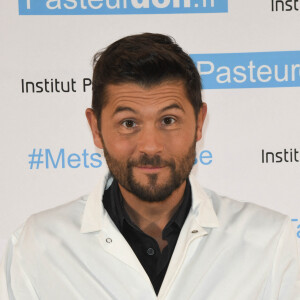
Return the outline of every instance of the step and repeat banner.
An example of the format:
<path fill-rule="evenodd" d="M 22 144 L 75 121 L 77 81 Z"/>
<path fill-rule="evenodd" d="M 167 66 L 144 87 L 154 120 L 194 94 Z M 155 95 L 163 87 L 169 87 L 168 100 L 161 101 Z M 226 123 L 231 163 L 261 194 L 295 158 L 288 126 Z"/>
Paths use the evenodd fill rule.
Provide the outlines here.
<path fill-rule="evenodd" d="M 106 169 L 103 153 L 93 145 L 92 138 L 85 116 L 85 109 L 91 105 L 91 90 L 92 58 L 95 53 L 121 37 L 144 32 L 155 32 L 172 35 L 182 48 L 190 54 L 201 74 L 204 88 L 203 97 L 208 106 L 208 114 L 202 141 L 198 143 L 196 163 L 193 170 L 202 185 L 220 194 L 242 201 L 249 201 L 289 215 L 295 226 L 295 235 L 300 239 L 300 41 L 299 37 L 300 19 L 300 0 L 254 0 L 250 1 L 226 0 L 14 0 L 0 3 L 0 27 L 1 99 L 0 120 L 1 139 L 0 176 L 1 194 L 0 225 L 0 257 L 11 233 L 32 214 L 65 203 L 90 192 Z"/>

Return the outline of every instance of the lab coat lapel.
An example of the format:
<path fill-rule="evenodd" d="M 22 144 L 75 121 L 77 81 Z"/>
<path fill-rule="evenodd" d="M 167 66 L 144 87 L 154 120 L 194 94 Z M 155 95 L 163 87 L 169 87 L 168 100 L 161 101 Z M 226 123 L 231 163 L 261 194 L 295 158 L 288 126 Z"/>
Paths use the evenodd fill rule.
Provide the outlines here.
<path fill-rule="evenodd" d="M 192 191 L 192 206 L 188 216 L 182 228 L 174 251 L 166 274 L 157 299 L 165 299 L 173 284 L 186 258 L 189 246 L 195 239 L 199 243 L 208 232 L 205 228 L 214 228 L 219 226 L 218 220 L 214 210 L 210 199 L 204 191 L 199 185 L 196 179 L 192 176 L 189 177 Z"/>
<path fill-rule="evenodd" d="M 147 274 L 135 254 L 132 249 L 118 229 L 104 208 L 102 201 L 104 192 L 110 185 L 113 179 L 107 171 L 103 178 L 89 196 L 87 200 L 83 215 L 81 228 L 80 232 L 84 234 L 93 232 L 98 234 L 99 241 L 103 249 L 125 264 L 136 270 L 139 274 L 145 278 L 149 283 L 152 286 Z"/>

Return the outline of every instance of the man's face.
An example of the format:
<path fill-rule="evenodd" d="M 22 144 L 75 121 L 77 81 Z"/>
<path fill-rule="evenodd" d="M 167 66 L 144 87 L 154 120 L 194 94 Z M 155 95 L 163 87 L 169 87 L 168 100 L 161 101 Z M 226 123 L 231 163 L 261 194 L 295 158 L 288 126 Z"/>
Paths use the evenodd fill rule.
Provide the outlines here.
<path fill-rule="evenodd" d="M 101 131 L 99 132 L 97 126 L 97 121 L 91 110 L 87 110 L 87 117 L 92 129 L 95 145 L 103 149 L 107 164 L 112 174 L 122 187 L 142 200 L 151 202 L 164 200 L 182 184 L 188 176 L 192 168 L 195 158 L 195 151 L 196 141 L 201 140 L 202 128 L 206 113 L 206 105 L 204 104 L 196 120 L 194 110 L 186 96 L 184 86 L 181 81 L 168 81 L 147 89 L 132 83 L 127 83 L 116 85 L 108 85 L 107 90 L 108 103 L 103 109 L 101 115 Z"/>

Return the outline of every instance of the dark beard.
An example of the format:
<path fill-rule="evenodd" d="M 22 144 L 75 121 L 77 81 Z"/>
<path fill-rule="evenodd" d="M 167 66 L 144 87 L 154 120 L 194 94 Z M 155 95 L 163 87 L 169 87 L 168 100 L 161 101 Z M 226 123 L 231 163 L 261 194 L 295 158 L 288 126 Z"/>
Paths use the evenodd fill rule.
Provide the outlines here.
<path fill-rule="evenodd" d="M 110 155 L 105 146 L 102 139 L 104 153 L 108 167 L 113 176 L 118 182 L 122 186 L 140 199 L 147 202 L 159 202 L 164 200 L 168 197 L 187 179 L 194 164 L 196 153 L 195 149 L 196 143 L 196 139 L 189 149 L 187 154 L 179 161 L 177 167 L 175 161 L 173 158 L 169 160 L 162 160 L 160 156 L 157 155 L 150 157 L 146 154 L 142 155 L 138 160 L 129 160 L 124 163 L 117 160 Z M 170 169 L 170 175 L 169 180 L 163 184 L 157 184 L 158 174 L 147 174 L 148 180 L 148 185 L 143 185 L 139 184 L 133 174 L 133 167 L 137 166 L 166 167 Z"/>

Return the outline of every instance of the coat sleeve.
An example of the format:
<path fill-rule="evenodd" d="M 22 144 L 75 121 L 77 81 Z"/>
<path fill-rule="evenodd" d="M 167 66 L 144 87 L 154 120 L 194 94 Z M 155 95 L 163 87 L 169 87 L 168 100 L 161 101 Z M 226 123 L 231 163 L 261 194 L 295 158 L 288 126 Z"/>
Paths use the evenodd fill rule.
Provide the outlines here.
<path fill-rule="evenodd" d="M 15 235 L 12 235 L 9 241 L 3 258 L 2 259 L 0 267 L 0 300 L 38 300 L 38 297 L 31 283 L 23 269 L 21 256 L 18 253 L 18 241 Z"/>
<path fill-rule="evenodd" d="M 296 236 L 295 230 L 292 223 L 288 217 L 287 217 L 283 225 L 279 234 L 279 238 L 277 247 L 274 258 L 273 266 L 267 286 L 265 291 L 265 295 L 264 299 L 269 300 L 300 300 L 300 268 L 298 244 Z"/>

